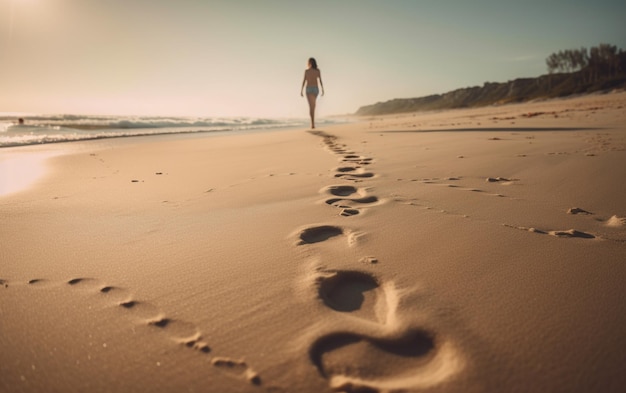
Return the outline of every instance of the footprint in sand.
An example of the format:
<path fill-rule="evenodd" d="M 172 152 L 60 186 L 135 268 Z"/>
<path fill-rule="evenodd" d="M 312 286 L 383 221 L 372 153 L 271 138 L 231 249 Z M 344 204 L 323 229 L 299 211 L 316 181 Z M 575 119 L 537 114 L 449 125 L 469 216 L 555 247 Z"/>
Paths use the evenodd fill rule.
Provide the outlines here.
<path fill-rule="evenodd" d="M 374 196 L 367 196 L 357 197 L 366 193 L 363 189 L 357 189 L 356 187 L 347 185 L 337 185 L 328 187 L 321 191 L 337 197 L 326 200 L 325 203 L 342 209 L 340 215 L 345 216 L 353 216 L 360 213 L 360 206 L 353 206 L 356 205 L 370 205 L 379 202 L 378 198 Z M 349 198 L 347 197 L 358 196 L 353 198 Z"/>
<path fill-rule="evenodd" d="M 400 296 L 395 286 L 391 282 L 383 283 L 374 275 L 368 272 L 359 270 L 331 270 L 325 269 L 318 271 L 314 281 L 314 289 L 318 299 L 328 308 L 337 312 L 344 313 L 354 321 L 360 322 L 369 321 L 383 325 L 396 324 L 398 304 Z M 377 258 L 369 256 L 363 258 L 359 261 L 370 266 L 379 262 Z"/>
<path fill-rule="evenodd" d="M 323 142 L 330 151 L 337 154 L 352 154 L 354 153 L 346 149 L 346 145 L 336 143 L 337 137 L 326 133 L 322 131 L 307 131 L 314 135 L 319 136 L 323 138 Z"/>
<path fill-rule="evenodd" d="M 506 224 L 502 224 L 505 226 L 511 228 L 529 232 L 538 234 L 549 235 L 556 237 L 563 238 L 569 238 L 592 239 L 597 239 L 598 237 L 590 233 L 579 231 L 574 229 L 566 230 L 543 230 L 531 227 L 515 226 Z"/>
<path fill-rule="evenodd" d="M 617 215 L 613 215 L 610 219 L 606 221 L 606 226 L 616 228 L 622 227 L 626 226 L 626 218 L 624 217 L 618 217 Z"/>
<path fill-rule="evenodd" d="M 341 161 L 345 163 L 348 163 L 362 165 L 369 165 L 373 162 L 372 158 L 365 157 L 357 155 L 345 155 Z"/>
<path fill-rule="evenodd" d="M 354 152 L 347 149 L 347 145 L 343 144 L 342 144 L 330 143 L 332 144 L 327 144 L 328 147 L 331 151 L 332 152 L 336 154 L 354 154 Z"/>
<path fill-rule="evenodd" d="M 347 173 L 337 173 L 333 176 L 337 178 L 342 178 L 346 180 L 356 181 L 360 181 L 364 179 L 372 178 L 375 176 L 374 173 L 370 172 L 363 171 L 362 169 L 358 169 L 353 172 Z"/>
<path fill-rule="evenodd" d="M 341 208 L 342 209 L 340 213 L 341 216 L 348 217 L 354 216 L 360 214 L 360 210 L 351 207 L 346 205 L 338 205 L 337 207 Z"/>
<path fill-rule="evenodd" d="M 353 214 L 358 214 L 359 210 L 354 207 L 353 204 L 366 205 L 370 205 L 379 202 L 378 198 L 374 196 L 367 196 L 369 197 L 357 198 L 332 198 L 325 201 L 326 204 L 338 207 L 343 209 L 342 216 L 346 210 L 353 210 L 357 211 Z M 349 205 L 345 204 L 349 202 Z"/>
<path fill-rule="evenodd" d="M 244 360 L 239 360 L 223 357 L 216 357 L 211 360 L 211 364 L 218 369 L 223 372 L 229 375 L 244 379 L 254 385 L 261 385 L 261 380 L 260 376 L 249 367 Z"/>
<path fill-rule="evenodd" d="M 595 239 L 596 237 L 595 235 L 588 233 L 580 231 L 573 229 L 569 229 L 571 230 L 566 230 L 548 231 L 548 234 L 554 236 L 564 238 L 576 238 L 591 239 Z"/>
<path fill-rule="evenodd" d="M 485 179 L 485 182 L 492 183 L 499 183 L 503 185 L 509 185 L 516 181 L 519 181 L 519 179 L 512 179 L 501 177 L 489 177 Z"/>
<path fill-rule="evenodd" d="M 348 150 L 346 145 L 337 143 L 337 137 L 326 133 L 322 131 L 308 131 L 312 134 L 323 138 L 323 142 L 330 151 L 344 156 L 342 162 L 353 164 L 358 164 L 355 166 L 343 166 L 335 169 L 338 173 L 334 177 L 343 177 L 349 180 L 358 181 L 364 178 L 369 178 L 374 177 L 373 173 L 363 171 L 360 165 L 368 165 L 372 162 L 371 158 L 359 156 L 352 151 Z"/>
<path fill-rule="evenodd" d="M 374 173 L 365 171 L 361 166 L 371 164 L 372 158 L 360 156 L 346 150 L 346 145 L 340 145 L 336 143 L 336 137 L 325 133 L 321 131 L 313 131 L 312 134 L 323 137 L 326 145 L 332 152 L 343 155 L 341 161 L 346 164 L 334 169 L 334 177 L 356 182 L 360 182 L 366 179 L 374 177 Z M 357 215 L 361 212 L 358 207 L 354 207 L 351 203 L 362 204 L 369 204 L 379 201 L 374 197 L 351 199 L 337 198 L 328 200 L 326 203 L 342 209 L 340 215 L 348 217 Z M 350 196 L 359 192 L 355 187 L 349 186 L 331 186 L 326 191 L 335 196 L 342 197 Z"/>
<path fill-rule="evenodd" d="M 331 152 L 337 154 L 352 155 L 356 154 L 354 152 L 349 150 L 345 144 L 337 143 L 338 138 L 334 135 L 328 134 L 322 131 L 307 131 L 314 135 L 319 136 L 323 138 L 323 142 L 326 146 Z"/>
<path fill-rule="evenodd" d="M 385 295 L 376 278 L 367 273 L 359 271 L 334 271 L 321 278 L 318 283 L 318 292 L 321 299 L 326 306 L 336 311 L 350 313 L 358 317 L 375 320 L 382 322 L 385 320 L 387 307 Z"/>
<path fill-rule="evenodd" d="M 323 143 L 328 146 L 331 147 L 336 145 L 336 143 L 337 137 L 333 135 L 328 134 L 323 131 L 308 131 L 310 134 L 322 137 L 323 139 Z"/>
<path fill-rule="evenodd" d="M 74 286 L 79 286 L 86 285 L 90 286 L 93 285 L 97 285 L 97 280 L 96 280 L 92 278 L 75 278 L 70 280 L 69 281 L 68 279 L 67 284 Z"/>
<path fill-rule="evenodd" d="M 587 215 L 592 215 L 593 213 L 577 207 L 573 207 L 573 208 L 568 209 L 567 214 L 578 215 L 578 214 Z"/>
<path fill-rule="evenodd" d="M 211 347 L 203 340 L 202 333 L 193 323 L 168 317 L 152 303 L 134 299 L 130 291 L 121 287 L 103 284 L 98 279 L 80 277 L 61 282 L 38 278 L 32 279 L 26 282 L 26 285 L 42 289 L 56 287 L 68 286 L 73 291 L 84 291 L 86 296 L 90 294 L 104 297 L 112 306 L 116 306 L 125 313 L 148 328 L 157 329 L 164 332 L 169 339 L 179 344 L 204 354 L 211 353 Z M 211 360 L 212 365 L 230 376 L 246 380 L 253 385 L 261 385 L 261 377 L 242 360 L 234 360 L 223 357 L 216 357 Z M 9 285 L 20 285 L 20 283 L 14 283 L 4 279 L 0 279 L 0 285 L 8 290 Z"/>
<path fill-rule="evenodd" d="M 306 245 L 324 242 L 330 239 L 340 236 L 346 236 L 349 247 L 355 245 L 363 235 L 362 233 L 352 232 L 338 226 L 328 225 L 322 225 L 318 226 L 311 226 L 298 231 L 296 236 L 299 239 L 295 245 Z"/>
<path fill-rule="evenodd" d="M 412 327 L 401 329 L 395 317 L 397 310 L 397 294 L 392 290 L 392 286 L 383 286 L 374 276 L 362 271 L 333 271 L 322 277 L 318 282 L 319 295 L 325 305 L 337 312 L 348 313 L 362 319 L 373 320 L 387 328 L 377 337 L 351 332 L 330 333 L 315 340 L 309 351 L 310 360 L 322 377 L 326 378 L 334 391 L 345 392 L 374 392 L 403 390 L 433 386 L 446 380 L 461 368 L 460 358 L 452 345 L 426 330 Z"/>
<path fill-rule="evenodd" d="M 39 278 L 35 278 L 28 281 L 28 285 L 41 286 L 53 285 L 52 284 L 52 282 L 48 280 Z"/>
<path fill-rule="evenodd" d="M 317 243 L 325 241 L 333 237 L 339 236 L 344 234 L 344 230 L 340 227 L 327 225 L 320 226 L 310 227 L 301 231 L 298 237 L 300 240 L 299 245 Z"/>
<path fill-rule="evenodd" d="M 80 288 L 96 290 L 103 296 L 115 303 L 121 309 L 147 326 L 160 329 L 166 333 L 171 340 L 204 353 L 210 352 L 210 348 L 207 343 L 202 341 L 200 331 L 191 323 L 184 321 L 167 317 L 154 305 L 148 302 L 133 299 L 129 291 L 119 287 L 105 285 L 101 285 L 97 279 L 91 278 L 75 278 L 66 282 L 75 288 Z"/>
<path fill-rule="evenodd" d="M 335 196 L 345 197 L 350 196 L 351 196 L 358 193 L 360 191 L 356 187 L 348 185 L 340 185 L 336 186 L 330 186 L 325 189 L 325 191 Z"/>
<path fill-rule="evenodd" d="M 435 385 L 446 380 L 456 369 L 454 359 L 454 352 L 444 347 L 437 348 L 435 339 L 422 330 L 410 330 L 402 337 L 390 339 L 376 339 L 349 333 L 339 333 L 320 338 L 312 347 L 309 353 L 310 359 L 321 375 L 328 380 L 332 390 L 339 392 L 363 392 L 402 391 L 413 388 L 424 388 Z"/>
<path fill-rule="evenodd" d="M 493 193 L 487 192 L 481 189 L 473 187 L 466 187 L 458 184 L 448 183 L 443 183 L 440 181 L 458 181 L 462 179 L 461 177 L 448 177 L 443 179 L 439 178 L 410 179 L 411 182 L 419 182 L 422 184 L 439 186 L 458 190 L 463 191 L 467 191 L 482 194 L 486 196 L 505 197 L 505 195 L 498 193 Z M 513 184 L 514 181 L 518 181 L 520 179 L 507 179 L 499 177 L 497 178 L 487 178 L 485 182 L 491 183 L 496 182 L 500 182 L 501 185 L 508 185 Z M 399 182 L 404 179 L 398 179 Z"/>
<path fill-rule="evenodd" d="M 334 170 L 341 173 L 345 173 L 357 171 L 360 167 L 356 166 L 345 166 L 343 167 L 339 167 Z"/>

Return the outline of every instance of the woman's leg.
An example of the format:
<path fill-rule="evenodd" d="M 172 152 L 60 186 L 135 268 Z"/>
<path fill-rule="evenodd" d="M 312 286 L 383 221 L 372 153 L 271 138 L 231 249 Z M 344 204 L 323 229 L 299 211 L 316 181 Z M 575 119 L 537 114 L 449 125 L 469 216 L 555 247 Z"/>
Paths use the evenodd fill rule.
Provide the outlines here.
<path fill-rule="evenodd" d="M 307 94 L 307 98 L 309 105 L 310 109 L 311 127 L 311 128 L 315 128 L 315 124 L 314 117 L 316 105 L 316 97 L 318 97 L 314 94 Z"/>

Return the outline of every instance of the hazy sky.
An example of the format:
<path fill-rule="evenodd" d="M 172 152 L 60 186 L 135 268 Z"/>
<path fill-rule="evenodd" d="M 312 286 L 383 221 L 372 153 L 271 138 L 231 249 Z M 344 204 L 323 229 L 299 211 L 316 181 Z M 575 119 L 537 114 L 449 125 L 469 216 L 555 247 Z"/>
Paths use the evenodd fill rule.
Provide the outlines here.
<path fill-rule="evenodd" d="M 0 0 L 0 112 L 14 112 L 140 115 L 265 116 L 307 117 L 306 100 L 298 95 L 308 56 L 317 58 L 327 95 L 319 100 L 319 115 L 351 113 L 361 106 L 391 99 L 441 93 L 457 88 L 538 75 L 546 72 L 545 58 L 554 51 L 608 42 L 626 50 L 626 0 L 567 1 L 449 0 L 328 0 L 309 1 L 287 0 Z"/>

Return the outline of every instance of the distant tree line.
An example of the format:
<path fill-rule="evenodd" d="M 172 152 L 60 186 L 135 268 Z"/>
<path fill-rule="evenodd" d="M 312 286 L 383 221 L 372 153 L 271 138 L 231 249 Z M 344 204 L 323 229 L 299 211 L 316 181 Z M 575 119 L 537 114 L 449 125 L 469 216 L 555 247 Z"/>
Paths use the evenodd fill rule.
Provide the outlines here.
<path fill-rule="evenodd" d="M 596 47 L 588 48 L 582 47 L 579 49 L 570 49 L 557 52 L 552 54 L 546 59 L 546 63 L 549 74 L 556 72 L 567 73 L 580 72 L 583 83 L 593 83 L 603 79 L 608 79 L 617 77 L 626 73 L 626 52 L 614 45 L 606 44 L 600 44 Z"/>
<path fill-rule="evenodd" d="M 563 97 L 575 94 L 586 94 L 596 92 L 626 89 L 626 52 L 613 45 L 601 44 L 596 47 L 565 50 L 550 55 L 546 60 L 549 73 L 532 78 L 520 78 L 503 82 L 485 82 L 483 86 L 466 87 L 443 93 L 423 97 L 394 99 L 361 107 L 357 110 L 356 115 L 378 115 L 429 110 L 476 107 L 488 105 L 499 105 L 542 98 Z"/>

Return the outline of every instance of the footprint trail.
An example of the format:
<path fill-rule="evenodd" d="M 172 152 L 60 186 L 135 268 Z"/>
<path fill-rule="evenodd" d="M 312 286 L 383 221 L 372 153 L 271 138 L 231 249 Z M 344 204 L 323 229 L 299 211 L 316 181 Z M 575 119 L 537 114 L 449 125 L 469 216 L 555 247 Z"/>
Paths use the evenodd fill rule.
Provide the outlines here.
<path fill-rule="evenodd" d="M 84 297 L 90 295 L 103 297 L 110 306 L 118 307 L 121 313 L 131 317 L 137 324 L 142 325 L 149 329 L 155 329 L 164 333 L 167 338 L 177 344 L 203 355 L 207 355 L 213 351 L 196 325 L 190 322 L 174 318 L 170 318 L 151 302 L 135 299 L 128 289 L 112 285 L 103 284 L 100 280 L 93 278 L 86 278 L 81 277 L 70 279 L 66 281 L 54 281 L 41 278 L 31 279 L 25 282 L 15 282 L 0 278 L 0 290 L 9 290 L 13 287 L 24 286 L 31 287 L 35 290 L 44 290 L 48 288 L 67 287 L 67 290 L 83 292 Z M 234 360 L 228 357 L 209 358 L 211 365 L 230 376 L 241 380 L 245 380 L 254 385 L 261 385 L 261 378 L 244 360 Z"/>
<path fill-rule="evenodd" d="M 337 143 L 337 137 L 326 133 L 322 131 L 308 131 L 312 134 L 323 138 L 323 142 L 327 150 L 334 154 L 339 156 L 340 166 L 333 169 L 334 174 L 333 178 L 349 181 L 355 183 L 359 183 L 375 177 L 375 173 L 364 169 L 363 167 L 372 164 L 373 160 L 372 158 L 359 155 L 348 149 L 346 145 Z M 320 192 L 336 197 L 325 200 L 325 203 L 340 209 L 339 215 L 345 217 L 351 217 L 359 215 L 364 209 L 367 204 L 369 208 L 374 204 L 380 202 L 378 197 L 367 194 L 363 188 L 358 188 L 352 185 L 346 185 L 341 184 L 328 187 Z"/>
<path fill-rule="evenodd" d="M 321 376 L 327 380 L 332 390 L 342 392 L 381 392 L 425 388 L 444 382 L 462 369 L 463 364 L 461 356 L 455 346 L 441 335 L 410 323 L 399 322 L 398 303 L 401 297 L 393 285 L 382 281 L 368 272 L 353 270 L 321 271 L 317 284 L 318 296 L 329 311 L 348 315 L 346 330 L 329 333 L 315 339 L 309 350 L 309 358 Z M 378 325 L 377 333 L 361 328 L 365 324 L 371 327 L 371 323 Z"/>
<path fill-rule="evenodd" d="M 443 338 L 418 326 L 401 322 L 398 313 L 398 303 L 401 297 L 392 282 L 385 281 L 366 271 L 356 270 L 317 270 L 313 287 L 319 300 L 330 313 L 345 316 L 345 329 L 328 333 L 313 339 L 308 352 L 309 359 L 320 375 L 327 380 L 330 388 L 336 392 L 373 393 L 431 387 L 448 379 L 461 368 L 461 358 L 452 344 Z M 313 135 L 322 137 L 326 149 L 340 157 L 341 166 L 334 169 L 334 178 L 359 183 L 375 177 L 375 173 L 363 168 L 373 162 L 372 158 L 360 156 L 343 144 L 338 143 L 338 138 L 322 131 L 311 131 Z M 339 215 L 349 217 L 358 215 L 364 207 L 371 207 L 382 203 L 376 195 L 369 195 L 367 188 L 361 188 L 351 184 L 335 184 L 322 189 L 320 193 L 330 196 L 324 202 L 328 205 L 341 209 Z M 331 225 L 320 225 L 306 228 L 298 233 L 299 245 L 319 243 L 321 247 L 330 239 L 340 236 L 354 236 L 342 227 Z M 378 263 L 378 258 L 367 256 L 358 260 L 362 264 L 372 266 Z M 354 245 L 355 241 L 348 241 L 349 245 Z"/>

